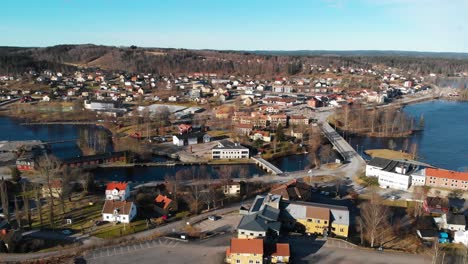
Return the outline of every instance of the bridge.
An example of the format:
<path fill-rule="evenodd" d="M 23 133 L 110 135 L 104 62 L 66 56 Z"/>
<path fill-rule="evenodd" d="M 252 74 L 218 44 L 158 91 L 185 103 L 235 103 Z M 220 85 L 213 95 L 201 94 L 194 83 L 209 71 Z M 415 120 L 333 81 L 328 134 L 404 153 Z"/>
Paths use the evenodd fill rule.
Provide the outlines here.
<path fill-rule="evenodd" d="M 260 157 L 256 158 L 257 157 L 251 157 L 251 158 L 256 164 L 256 165 L 265 170 L 269 173 L 276 175 L 283 174 L 283 171 L 282 171 L 278 168 L 269 162 Z"/>

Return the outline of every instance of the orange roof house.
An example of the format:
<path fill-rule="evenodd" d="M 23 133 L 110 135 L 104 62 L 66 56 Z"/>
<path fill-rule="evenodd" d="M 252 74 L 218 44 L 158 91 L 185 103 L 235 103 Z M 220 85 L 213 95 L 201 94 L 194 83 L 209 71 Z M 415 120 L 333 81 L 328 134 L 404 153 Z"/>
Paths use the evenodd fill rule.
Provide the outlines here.
<path fill-rule="evenodd" d="M 468 172 L 463 172 L 451 171 L 442 169 L 434 168 L 425 168 L 425 185 L 433 187 L 440 187 L 452 189 L 468 190 Z"/>
<path fill-rule="evenodd" d="M 107 184 L 105 193 L 106 195 L 106 200 L 120 200 L 122 201 L 127 199 L 130 195 L 130 189 L 128 183 L 122 182 L 111 182 Z"/>
<path fill-rule="evenodd" d="M 128 183 L 122 182 L 111 182 L 107 184 L 106 189 L 107 190 L 112 190 L 116 189 L 121 190 L 125 190 L 127 187 Z"/>
<path fill-rule="evenodd" d="M 264 252 L 263 239 L 246 239 L 232 238 L 230 246 L 226 251 L 226 263 L 263 263 L 263 256 Z"/>
<path fill-rule="evenodd" d="M 275 246 L 275 251 L 272 253 L 271 258 L 271 262 L 274 263 L 289 263 L 290 253 L 290 248 L 288 243 L 277 243 Z"/>
<path fill-rule="evenodd" d="M 155 201 L 158 206 L 159 207 L 166 211 L 166 212 L 169 211 L 175 210 L 175 204 L 173 200 L 164 195 L 159 194 L 155 199 Z"/>

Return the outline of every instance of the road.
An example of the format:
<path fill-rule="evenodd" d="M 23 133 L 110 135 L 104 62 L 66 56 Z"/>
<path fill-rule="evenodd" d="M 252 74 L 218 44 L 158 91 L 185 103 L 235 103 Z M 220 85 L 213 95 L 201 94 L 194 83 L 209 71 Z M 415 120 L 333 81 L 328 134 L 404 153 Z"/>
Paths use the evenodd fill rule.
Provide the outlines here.
<path fill-rule="evenodd" d="M 173 230 L 178 230 L 186 224 L 186 222 L 195 223 L 207 218 L 209 216 L 214 214 L 219 215 L 223 215 L 238 210 L 241 204 L 239 202 L 228 207 L 216 210 L 195 216 L 187 219 L 181 220 L 171 223 L 149 230 L 130 235 L 123 237 L 127 239 L 128 241 L 142 239 L 153 236 L 156 234 L 165 234 L 170 233 L 175 231 Z M 35 259 L 41 259 L 68 254 L 74 254 L 79 247 L 73 247 L 75 248 L 65 249 L 55 251 L 35 253 L 13 254 L 0 254 L 0 263 L 9 262 L 18 262 L 29 261 Z M 86 246 L 101 246 L 107 241 L 99 240 L 93 240 L 85 242 Z M 244 204 L 252 203 L 252 199 L 244 202 Z"/>

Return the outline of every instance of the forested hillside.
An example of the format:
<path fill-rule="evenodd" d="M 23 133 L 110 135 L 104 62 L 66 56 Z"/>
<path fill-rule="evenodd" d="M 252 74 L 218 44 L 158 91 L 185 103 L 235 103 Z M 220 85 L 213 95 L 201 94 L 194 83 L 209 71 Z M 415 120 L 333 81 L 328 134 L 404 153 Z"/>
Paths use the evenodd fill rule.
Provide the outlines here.
<path fill-rule="evenodd" d="M 369 68 L 375 65 L 380 65 L 386 67 L 394 67 L 414 73 L 424 75 L 432 72 L 439 74 L 450 76 L 456 73 L 468 71 L 468 59 L 443 58 L 394 56 L 359 56 L 349 55 L 337 56 L 325 55 L 301 56 L 262 54 L 252 52 L 228 51 L 170 49 L 129 47 L 119 47 L 90 45 L 62 45 L 44 48 L 30 48 L 0 47 L 0 73 L 21 73 L 29 69 L 38 70 L 48 69 L 60 71 L 72 70 L 76 67 L 96 67 L 113 70 L 123 70 L 133 72 L 152 72 L 162 74 L 174 74 L 198 72 L 212 72 L 220 74 L 237 74 L 268 77 L 272 76 L 285 75 L 307 74 L 310 70 L 310 65 L 318 65 L 340 67 Z"/>

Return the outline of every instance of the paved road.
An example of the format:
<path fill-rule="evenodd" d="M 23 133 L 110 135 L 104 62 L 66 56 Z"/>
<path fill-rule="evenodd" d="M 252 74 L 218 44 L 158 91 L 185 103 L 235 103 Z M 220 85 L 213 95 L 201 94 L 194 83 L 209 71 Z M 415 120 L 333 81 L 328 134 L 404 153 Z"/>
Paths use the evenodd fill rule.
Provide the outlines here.
<path fill-rule="evenodd" d="M 225 208 L 206 213 L 186 219 L 178 221 L 162 226 L 149 230 L 141 232 L 131 235 L 124 237 L 128 240 L 133 240 L 146 238 L 156 234 L 164 234 L 173 232 L 174 230 L 178 230 L 188 222 L 194 223 L 205 219 L 209 216 L 214 214 L 221 215 L 229 213 L 235 211 L 239 209 L 240 205 L 241 204 L 237 203 Z M 31 260 L 36 259 L 41 259 L 68 254 L 73 254 L 77 248 L 73 248 L 56 251 L 36 253 L 14 254 L 0 254 L 0 263 L 9 262 L 19 262 Z M 96 241 L 88 241 L 87 246 L 91 246 L 93 245 L 98 246 L 105 242 L 101 240 Z M 244 204 L 252 202 L 252 200 L 247 200 L 249 201 L 244 201 Z"/>

